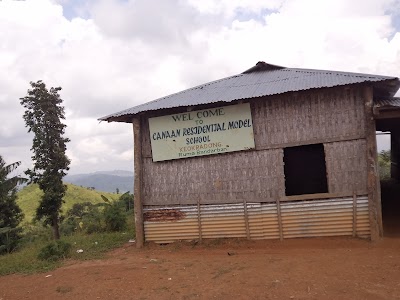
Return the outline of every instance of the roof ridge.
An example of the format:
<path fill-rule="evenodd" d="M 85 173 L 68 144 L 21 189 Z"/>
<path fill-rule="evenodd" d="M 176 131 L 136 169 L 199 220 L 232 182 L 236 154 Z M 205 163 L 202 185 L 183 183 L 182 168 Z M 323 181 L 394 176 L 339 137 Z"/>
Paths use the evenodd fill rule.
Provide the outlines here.
<path fill-rule="evenodd" d="M 286 69 L 286 67 L 281 66 L 267 63 L 263 61 L 260 61 L 256 63 L 256 65 L 245 71 L 240 74 L 247 74 L 255 72 L 266 71 L 278 70 L 282 69 Z"/>
<path fill-rule="evenodd" d="M 343 71 L 329 70 L 307 69 L 299 68 L 286 68 L 286 69 L 282 71 L 290 71 L 290 70 L 302 72 L 313 73 L 325 73 L 323 74 L 331 73 L 338 74 L 346 76 L 371 77 L 376 78 L 378 77 L 383 78 L 393 78 L 396 76 L 392 76 L 373 74 L 364 73 L 352 72 Z"/>

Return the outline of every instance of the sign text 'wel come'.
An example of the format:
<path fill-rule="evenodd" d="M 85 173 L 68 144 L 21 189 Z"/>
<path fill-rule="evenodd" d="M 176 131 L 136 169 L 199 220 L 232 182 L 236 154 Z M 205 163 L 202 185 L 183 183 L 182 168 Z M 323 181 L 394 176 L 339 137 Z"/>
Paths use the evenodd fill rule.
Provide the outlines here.
<path fill-rule="evenodd" d="M 255 148 L 251 112 L 249 103 L 240 104 L 202 110 L 186 112 L 172 115 L 149 118 L 150 136 L 152 151 L 153 161 L 160 161 L 198 156 L 245 150 Z"/>

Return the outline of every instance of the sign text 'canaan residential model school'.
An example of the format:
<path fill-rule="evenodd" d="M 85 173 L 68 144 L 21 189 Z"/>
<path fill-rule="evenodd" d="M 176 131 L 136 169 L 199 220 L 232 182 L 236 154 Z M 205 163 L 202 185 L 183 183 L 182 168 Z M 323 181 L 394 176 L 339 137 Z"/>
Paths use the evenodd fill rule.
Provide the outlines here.
<path fill-rule="evenodd" d="M 251 112 L 249 103 L 240 104 L 176 114 L 151 118 L 149 118 L 150 136 L 152 151 L 153 161 L 160 161 L 221 153 L 245 150 L 255 148 Z"/>

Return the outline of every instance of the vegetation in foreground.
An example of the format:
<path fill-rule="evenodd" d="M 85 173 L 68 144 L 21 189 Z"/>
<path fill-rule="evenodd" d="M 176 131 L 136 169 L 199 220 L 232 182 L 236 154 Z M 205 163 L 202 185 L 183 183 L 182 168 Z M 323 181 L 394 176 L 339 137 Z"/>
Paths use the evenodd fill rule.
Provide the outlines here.
<path fill-rule="evenodd" d="M 62 238 L 54 242 L 51 229 L 42 222 L 33 220 L 26 222 L 20 227 L 21 237 L 16 249 L 11 253 L 0 256 L 0 276 L 14 273 L 26 273 L 45 272 L 60 266 L 65 259 L 94 259 L 103 257 L 106 252 L 120 246 L 134 238 L 134 230 L 133 211 L 129 208 L 133 207 L 133 195 L 128 193 L 122 195 L 108 194 L 104 195 L 96 191 L 70 185 L 70 193 L 75 190 L 80 196 L 75 197 L 70 194 L 65 203 L 64 213 L 61 218 L 60 229 Z M 38 186 L 29 186 L 20 192 L 26 199 L 26 203 L 30 206 L 25 206 L 23 210 L 32 218 L 40 197 Z"/>
<path fill-rule="evenodd" d="M 54 269 L 60 266 L 64 260 L 60 259 L 55 260 L 51 259 L 39 259 L 39 254 L 47 243 L 52 243 L 51 238 L 51 232 L 48 228 L 45 235 L 29 243 L 29 236 L 22 243 L 19 250 L 10 254 L 0 256 L 0 276 L 16 273 L 30 274 L 40 272 L 46 272 Z M 81 233 L 77 233 L 73 235 L 62 237 L 60 241 L 67 243 L 71 246 L 66 259 L 82 260 L 97 259 L 104 257 L 105 253 L 113 249 L 121 246 L 134 236 L 133 227 L 129 225 L 129 230 L 122 232 L 110 232 L 94 233 L 89 235 Z M 82 252 L 78 250 L 83 250 Z"/>
<path fill-rule="evenodd" d="M 17 196 L 17 185 L 22 183 L 26 180 L 18 176 L 9 177 L 9 176 L 21 163 L 17 162 L 7 165 L 0 154 L 0 255 L 4 253 L 10 253 L 17 245 L 20 235 L 21 228 L 18 226 L 23 218 L 23 214 L 16 202 Z"/>

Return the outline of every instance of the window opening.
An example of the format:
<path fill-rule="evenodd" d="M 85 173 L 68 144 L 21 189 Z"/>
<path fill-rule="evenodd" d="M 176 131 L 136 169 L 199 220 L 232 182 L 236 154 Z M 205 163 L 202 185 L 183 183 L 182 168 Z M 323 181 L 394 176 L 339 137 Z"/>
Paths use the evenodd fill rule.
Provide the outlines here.
<path fill-rule="evenodd" d="M 308 145 L 284 148 L 284 166 L 285 184 L 286 196 L 321 193 L 328 193 L 328 188 L 326 170 L 325 153 L 323 144 L 315 144 L 311 145 Z"/>

